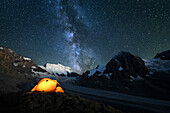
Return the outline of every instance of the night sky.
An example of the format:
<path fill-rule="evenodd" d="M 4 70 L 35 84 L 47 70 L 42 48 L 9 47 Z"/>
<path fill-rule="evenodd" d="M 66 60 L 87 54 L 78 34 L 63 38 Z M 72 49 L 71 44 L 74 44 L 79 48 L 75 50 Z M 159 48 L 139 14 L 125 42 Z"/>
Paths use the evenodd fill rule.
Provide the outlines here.
<path fill-rule="evenodd" d="M 143 58 L 153 58 L 158 53 L 170 49 L 170 0 L 0 0 L 0 46 L 11 48 L 19 54 L 31 58 L 36 63 L 42 65 L 46 63 L 60 63 L 67 66 L 70 66 L 73 70 L 81 73 L 86 70 L 94 68 L 97 64 L 106 64 L 118 51 L 128 51 Z"/>

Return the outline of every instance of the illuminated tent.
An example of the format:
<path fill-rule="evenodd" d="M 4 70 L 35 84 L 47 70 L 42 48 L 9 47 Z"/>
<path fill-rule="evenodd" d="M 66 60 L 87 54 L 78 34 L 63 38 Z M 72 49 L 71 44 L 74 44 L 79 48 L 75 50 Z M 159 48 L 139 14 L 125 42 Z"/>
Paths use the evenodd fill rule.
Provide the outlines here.
<path fill-rule="evenodd" d="M 64 93 L 64 91 L 60 86 L 60 84 L 56 81 L 58 80 L 53 80 L 48 78 L 44 78 L 42 79 L 41 79 L 37 85 L 31 90 L 32 92 L 35 91 L 49 92 Z"/>

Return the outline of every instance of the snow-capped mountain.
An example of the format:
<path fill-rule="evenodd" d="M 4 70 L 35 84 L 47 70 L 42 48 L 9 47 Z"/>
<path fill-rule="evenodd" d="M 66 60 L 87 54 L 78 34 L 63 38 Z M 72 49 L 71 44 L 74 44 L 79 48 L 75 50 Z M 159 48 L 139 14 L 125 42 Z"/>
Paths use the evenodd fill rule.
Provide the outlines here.
<path fill-rule="evenodd" d="M 170 72 L 170 60 L 162 60 L 159 58 L 155 58 L 157 59 L 143 59 L 144 63 L 145 61 L 145 66 L 150 70 L 150 74 L 152 74 L 160 72 L 168 73 L 169 70 Z"/>
<path fill-rule="evenodd" d="M 100 65 L 98 66 L 94 69 L 90 71 L 83 74 L 82 77 L 92 79 L 90 78 L 97 79 L 101 79 L 101 77 L 105 79 L 107 78 L 109 79 L 113 79 L 121 77 L 121 79 L 126 79 L 130 81 L 136 80 L 140 80 L 138 79 L 141 78 L 145 77 L 145 75 L 149 73 L 149 70 L 146 68 L 144 63 L 142 59 L 136 56 L 135 56 L 128 52 L 121 52 L 119 53 L 108 62 L 106 66 L 104 65 Z"/>
<path fill-rule="evenodd" d="M 144 80 L 144 78 L 149 77 L 147 76 L 153 75 L 156 73 L 162 73 L 170 74 L 170 60 L 164 59 L 166 60 L 161 60 L 162 56 L 160 58 L 146 59 L 142 59 L 127 52 L 121 52 L 113 58 L 106 66 L 104 65 L 98 65 L 95 69 L 88 71 L 87 72 L 83 74 L 84 78 L 101 77 L 102 75 L 105 76 L 110 79 L 111 78 L 115 79 L 115 77 L 112 77 L 118 75 L 120 76 L 118 77 L 123 76 L 126 74 L 126 77 L 123 77 L 124 80 L 127 76 L 127 79 L 129 79 L 129 81 L 140 80 Z M 169 53 L 166 52 L 163 56 L 167 56 L 167 54 L 169 55 Z M 161 54 L 162 55 L 162 54 L 163 53 L 159 53 Z M 170 57 L 165 57 L 168 58 Z"/>
<path fill-rule="evenodd" d="M 67 71 L 69 73 L 73 72 L 73 71 L 70 67 L 61 65 L 62 64 L 52 64 L 48 63 L 44 66 L 39 65 L 41 68 L 51 73 L 58 74 L 62 74 L 67 75 Z"/>
<path fill-rule="evenodd" d="M 162 99 L 170 99 L 169 96 L 170 92 L 169 88 L 170 84 L 170 59 L 169 61 L 170 50 L 157 54 L 155 58 L 149 59 L 143 59 L 128 52 L 121 52 L 119 53 L 115 56 L 105 65 L 100 65 L 98 66 L 94 69 L 86 72 L 82 74 L 82 76 L 78 79 L 76 83 L 83 86 L 88 87 L 100 89 L 108 90 L 126 93 L 134 95 L 148 97 Z"/>

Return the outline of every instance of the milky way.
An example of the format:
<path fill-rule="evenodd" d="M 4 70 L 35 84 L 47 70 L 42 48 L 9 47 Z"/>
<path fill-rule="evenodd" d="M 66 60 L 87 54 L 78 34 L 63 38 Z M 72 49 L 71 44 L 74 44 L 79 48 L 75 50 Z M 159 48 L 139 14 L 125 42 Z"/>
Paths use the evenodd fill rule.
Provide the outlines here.
<path fill-rule="evenodd" d="M 67 65 L 71 66 L 72 69 L 77 72 L 80 73 L 93 66 L 94 64 L 94 53 L 92 54 L 91 55 L 88 47 L 86 47 L 86 49 L 81 47 L 82 45 L 80 44 L 81 38 L 89 38 L 87 37 L 82 37 L 84 36 L 80 34 L 81 30 L 79 28 L 80 26 L 87 30 L 88 26 L 87 21 L 85 18 L 82 7 L 81 8 L 80 4 L 78 0 L 72 0 L 64 1 L 58 0 L 53 3 L 56 7 L 56 12 L 57 18 L 53 21 L 57 21 L 57 24 L 59 24 L 59 29 L 61 29 L 63 30 L 62 35 L 63 41 L 66 41 L 66 48 L 64 51 L 64 56 L 66 56 L 67 62 L 68 60 Z M 88 65 L 89 67 L 87 68 L 86 66 Z M 51 0 L 50 3 L 51 5 Z"/>
<path fill-rule="evenodd" d="M 156 53 L 170 49 L 170 4 L 169 0 L 0 0 L 0 46 L 11 48 L 19 54 L 31 58 L 36 63 L 42 65 L 46 63 L 59 63 L 71 67 L 75 72 L 81 73 L 87 70 L 94 68 L 98 65 L 104 65 L 115 55 L 120 51 L 127 51 L 143 58 L 153 58 Z"/>

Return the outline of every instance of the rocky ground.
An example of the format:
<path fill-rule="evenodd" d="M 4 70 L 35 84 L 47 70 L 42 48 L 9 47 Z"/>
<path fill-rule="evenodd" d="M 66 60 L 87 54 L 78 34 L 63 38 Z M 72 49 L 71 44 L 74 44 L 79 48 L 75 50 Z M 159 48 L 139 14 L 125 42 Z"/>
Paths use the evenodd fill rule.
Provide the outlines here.
<path fill-rule="evenodd" d="M 80 97 L 80 96 L 56 93 L 51 93 L 35 92 L 31 93 L 25 92 L 18 92 L 16 93 L 0 94 L 0 113 L 44 113 L 124 113 L 112 107 L 113 106 L 106 105 L 100 102 L 96 102 L 91 100 Z"/>

